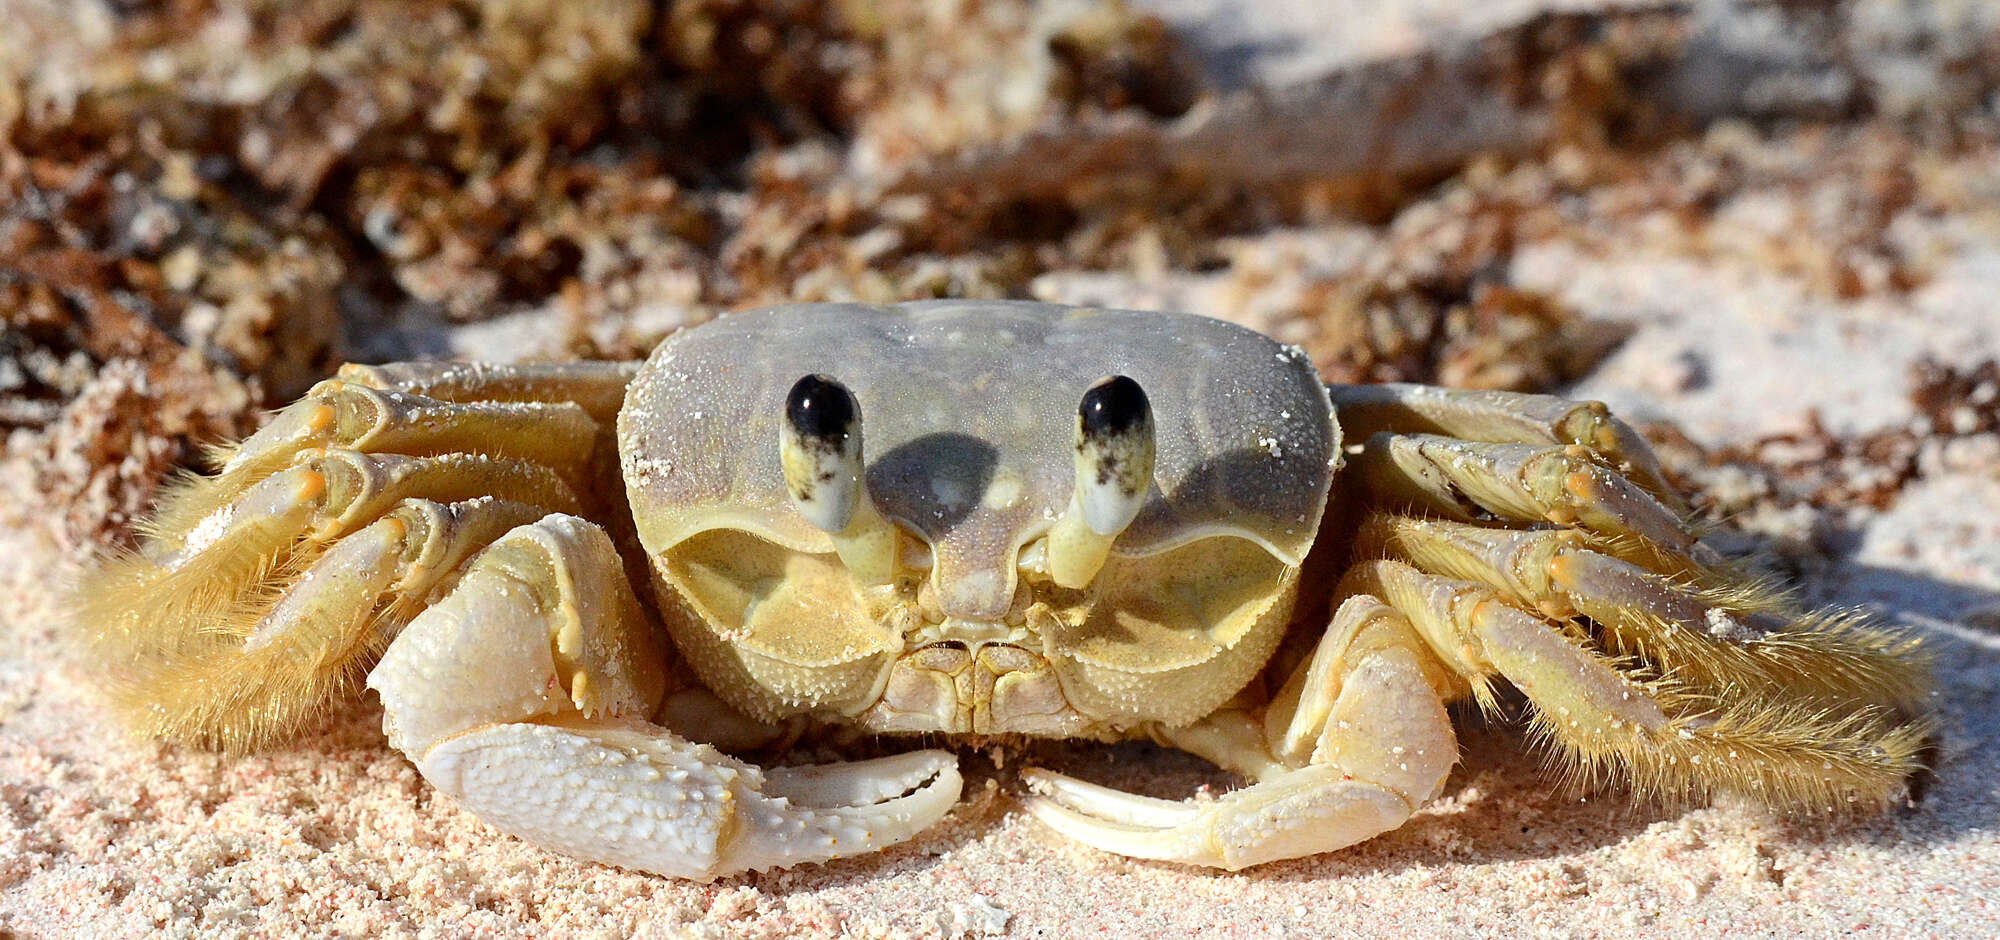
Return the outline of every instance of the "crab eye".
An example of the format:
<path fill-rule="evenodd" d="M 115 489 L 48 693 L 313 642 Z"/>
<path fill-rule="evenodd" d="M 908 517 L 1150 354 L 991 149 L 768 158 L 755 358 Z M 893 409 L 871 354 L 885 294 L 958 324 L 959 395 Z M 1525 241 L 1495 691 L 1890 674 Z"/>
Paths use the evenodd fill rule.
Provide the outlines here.
<path fill-rule="evenodd" d="M 1088 584 L 1103 565 L 1113 541 L 1136 517 L 1150 489 L 1155 457 L 1154 427 L 1149 399 L 1137 382 L 1121 374 L 1100 380 L 1085 391 L 1078 408 L 1074 445 L 1075 482 L 1070 506 L 1056 524 L 1049 541 L 1049 565 L 1052 578 L 1061 586 L 1078 589 Z"/>
<path fill-rule="evenodd" d="M 876 510 L 863 488 L 864 461 L 861 408 L 852 393 L 838 381 L 825 375 L 809 374 L 799 379 L 787 394 L 779 441 L 780 462 L 787 491 L 799 513 L 812 525 L 828 533 L 842 562 L 856 579 L 865 583 L 885 583 L 892 578 L 900 545 L 896 527 Z"/>
<path fill-rule="evenodd" d="M 862 445 L 860 409 L 851 392 L 834 378 L 811 373 L 797 380 L 786 397 L 780 444 L 781 463 L 787 489 L 799 512 L 813 525 L 831 534 L 847 528 L 861 495 Z"/>
<path fill-rule="evenodd" d="M 1142 506 L 1151 481 L 1154 459 L 1154 431 L 1149 399 L 1136 381 L 1118 374 L 1095 383 L 1084 393 L 1079 407 L 1075 449 L 1076 490 L 1079 506 L 1092 533 L 1113 537 L 1129 525 Z"/>

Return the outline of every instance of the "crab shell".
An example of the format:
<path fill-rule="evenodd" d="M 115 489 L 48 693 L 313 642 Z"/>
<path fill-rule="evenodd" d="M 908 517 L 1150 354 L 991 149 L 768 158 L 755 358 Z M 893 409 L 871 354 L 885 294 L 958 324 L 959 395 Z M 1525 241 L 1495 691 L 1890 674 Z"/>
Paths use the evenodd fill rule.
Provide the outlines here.
<path fill-rule="evenodd" d="M 1303 352 L 1223 321 L 1189 315 L 964 302 L 793 306 L 741 313 L 674 336 L 655 350 L 630 386 L 617 431 L 629 502 L 671 633 L 706 687 L 759 721 L 805 714 L 877 730 L 1064 735 L 1107 733 L 1144 721 L 1184 724 L 1212 711 L 1253 677 L 1280 640 L 1340 455 L 1340 434 L 1325 390 Z M 787 390 L 801 376 L 818 373 L 843 381 L 861 406 L 867 498 L 904 533 L 900 573 L 891 585 L 858 584 L 841 562 L 829 535 L 802 517 L 786 488 L 778 445 Z M 1072 502 L 1078 399 L 1091 382 L 1120 373 L 1137 381 L 1151 400 L 1157 423 L 1153 489 L 1094 580 L 1080 591 L 1058 587 L 1045 573 L 1046 537 Z"/>

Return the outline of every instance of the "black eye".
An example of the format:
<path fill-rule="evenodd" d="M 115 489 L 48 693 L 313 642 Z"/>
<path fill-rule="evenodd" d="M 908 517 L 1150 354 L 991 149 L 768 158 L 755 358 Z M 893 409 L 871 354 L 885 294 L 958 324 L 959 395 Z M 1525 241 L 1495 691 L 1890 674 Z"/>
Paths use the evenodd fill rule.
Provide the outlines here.
<path fill-rule="evenodd" d="M 851 436 L 859 415 L 858 404 L 850 391 L 835 379 L 825 375 L 809 374 L 799 379 L 789 391 L 786 401 L 786 420 L 802 439 L 838 443 Z"/>
<path fill-rule="evenodd" d="M 1099 440 L 1132 432 L 1150 416 L 1149 398 L 1137 382 L 1125 375 L 1115 375 L 1094 383 L 1083 395 L 1079 407 L 1080 428 L 1084 437 Z"/>

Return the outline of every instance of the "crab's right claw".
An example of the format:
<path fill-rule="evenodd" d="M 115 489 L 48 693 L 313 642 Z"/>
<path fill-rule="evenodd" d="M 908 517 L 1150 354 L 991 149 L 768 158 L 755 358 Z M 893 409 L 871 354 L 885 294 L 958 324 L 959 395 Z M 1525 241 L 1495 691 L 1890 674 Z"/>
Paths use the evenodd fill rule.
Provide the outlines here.
<path fill-rule="evenodd" d="M 649 722 L 662 697 L 664 664 L 608 536 L 574 516 L 550 516 L 509 533 L 476 557 L 452 591 L 410 622 L 368 679 L 384 700 L 386 731 L 429 781 L 486 822 L 532 842 L 592 860 L 701 881 L 741 871 L 776 868 L 873 851 L 909 838 L 940 819 L 955 804 L 963 784 L 951 754 L 933 749 L 857 763 L 764 771 Z"/>
<path fill-rule="evenodd" d="M 763 772 L 705 745 L 689 743 L 651 724 L 566 727 L 521 722 L 484 728 L 442 741 L 418 761 L 423 776 L 485 822 L 537 845 L 592 860 L 704 882 L 732 873 L 779 868 L 875 851 L 910 838 L 942 817 L 957 802 L 962 782 L 951 754 L 933 749 L 862 762 L 807 768 L 818 780 L 790 768 Z"/>

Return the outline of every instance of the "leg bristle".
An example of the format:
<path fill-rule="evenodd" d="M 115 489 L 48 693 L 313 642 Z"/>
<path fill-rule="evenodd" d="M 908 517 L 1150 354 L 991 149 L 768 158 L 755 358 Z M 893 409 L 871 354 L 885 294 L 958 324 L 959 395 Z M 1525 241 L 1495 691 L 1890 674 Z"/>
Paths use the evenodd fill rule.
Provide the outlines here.
<path fill-rule="evenodd" d="M 1551 765 L 1566 785 L 1586 789 L 1621 787 L 1641 800 L 1683 806 L 1724 792 L 1747 797 L 1776 811 L 1838 814 L 1876 812 L 1915 792 L 1928 764 L 1931 730 L 1925 721 L 1912 722 L 1883 708 L 1867 708 L 1845 714 L 1758 701 L 1740 701 L 1724 705 L 1661 681 L 1648 684 L 1648 692 L 1670 718 L 1664 728 L 1632 728 L 1632 735 L 1584 737 L 1569 734 L 1567 726 L 1538 710 L 1531 712 L 1528 725 L 1534 738 L 1549 751 Z"/>
<path fill-rule="evenodd" d="M 293 532 L 276 523 L 269 525 L 250 524 L 239 527 L 241 537 L 223 540 L 178 567 L 164 568 L 141 552 L 121 552 L 106 558 L 78 584 L 72 624 L 79 642 L 96 657 L 118 664 L 200 645 L 203 637 L 248 635 L 245 617 L 254 625 L 259 598 L 273 589 L 275 580 L 309 562 L 317 546 L 293 546 Z"/>
<path fill-rule="evenodd" d="M 384 617 L 371 613 L 359 629 L 339 631 L 295 630 L 269 643 L 251 647 L 239 642 L 218 641 L 143 660 L 109 672 L 101 681 L 108 699 L 126 727 L 138 736 L 212 749 L 239 751 L 261 748 L 293 735 L 321 719 L 337 704 L 359 689 L 367 664 L 379 655 L 393 634 Z"/>
<path fill-rule="evenodd" d="M 1599 620 L 1606 650 L 1638 658 L 1657 670 L 1707 694 L 1815 704 L 1872 703 L 1918 713 L 1928 692 L 1928 671 L 1919 640 L 1878 626 L 1864 611 L 1824 610 L 1787 615 L 1718 605 L 1708 607 L 1711 629 L 1706 633 L 1653 613 L 1633 610 Z"/>

